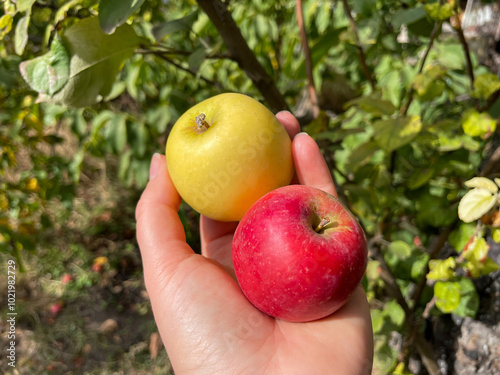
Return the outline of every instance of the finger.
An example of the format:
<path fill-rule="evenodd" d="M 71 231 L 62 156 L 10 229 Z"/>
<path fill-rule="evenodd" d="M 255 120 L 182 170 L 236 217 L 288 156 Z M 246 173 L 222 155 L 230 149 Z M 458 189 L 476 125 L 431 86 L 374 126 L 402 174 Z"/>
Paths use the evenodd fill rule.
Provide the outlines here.
<path fill-rule="evenodd" d="M 154 282 L 159 272 L 168 273 L 185 259 L 195 253 L 186 243 L 184 229 L 177 213 L 180 205 L 181 199 L 170 179 L 166 164 L 165 155 L 154 154 L 152 161 L 150 171 L 151 178 L 139 201 L 136 210 L 137 232 L 137 238 L 142 257 L 146 283 L 153 287 L 158 284 Z"/>
<path fill-rule="evenodd" d="M 232 238 L 238 224 L 237 222 L 223 222 L 214 220 L 202 215 L 200 219 L 200 231 L 202 255 L 211 259 L 215 260 L 224 266 L 229 269 L 233 269 L 231 250 Z"/>
<path fill-rule="evenodd" d="M 276 116 L 281 123 L 284 127 L 292 140 L 293 140 L 294 136 L 300 132 L 300 126 L 298 121 L 290 112 L 286 111 L 281 111 L 276 114 Z"/>
<path fill-rule="evenodd" d="M 316 187 L 336 197 L 338 196 L 328 167 L 317 144 L 310 136 L 305 133 L 298 133 L 293 140 L 292 147 L 295 169 L 300 184 Z"/>

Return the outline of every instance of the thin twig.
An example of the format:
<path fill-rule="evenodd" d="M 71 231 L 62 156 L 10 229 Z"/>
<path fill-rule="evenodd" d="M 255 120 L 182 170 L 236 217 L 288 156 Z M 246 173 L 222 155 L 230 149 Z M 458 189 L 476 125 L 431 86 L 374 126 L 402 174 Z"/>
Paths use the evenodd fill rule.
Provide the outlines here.
<path fill-rule="evenodd" d="M 375 91 L 375 83 L 369 70 L 366 62 L 366 58 L 361 42 L 357 28 L 356 23 L 352 15 L 350 7 L 347 0 L 342 0 L 345 11 L 350 23 L 353 32 L 355 37 L 357 50 L 358 50 L 358 54 L 363 71 L 371 87 L 372 91 Z"/>
<path fill-rule="evenodd" d="M 467 65 L 467 70 L 469 77 L 471 90 L 474 86 L 474 74 L 470 51 L 469 47 L 464 34 L 460 18 L 458 12 L 453 15 L 455 25 L 454 28 L 457 34 L 465 54 Z"/>
<path fill-rule="evenodd" d="M 154 51 L 151 51 L 154 55 L 159 57 L 168 63 L 183 71 L 188 73 L 196 77 L 197 77 L 205 82 L 214 86 L 222 90 L 224 89 L 222 85 L 218 82 L 213 80 L 211 80 L 201 75 L 199 75 L 194 71 L 188 68 L 184 67 L 180 64 L 174 61 L 167 56 L 161 53 L 158 53 Z"/>
<path fill-rule="evenodd" d="M 159 48 L 154 50 L 146 48 L 143 48 L 136 50 L 136 53 L 140 53 L 144 55 L 149 54 L 157 54 L 180 56 L 188 56 L 192 54 L 192 51 L 179 50 L 168 48 Z M 236 60 L 228 53 L 215 53 L 206 55 L 206 59 L 226 59 L 234 61 Z"/>
<path fill-rule="evenodd" d="M 305 65 L 306 73 L 308 81 L 308 85 L 309 97 L 312 108 L 313 116 L 316 120 L 319 114 L 319 108 L 312 67 L 312 63 L 311 58 L 307 37 L 303 13 L 303 9 L 302 0 L 296 0 L 296 12 L 297 22 L 299 30 L 301 41 L 302 47 L 304 52 L 305 60 Z"/>
<path fill-rule="evenodd" d="M 428 56 L 431 49 L 440 29 L 441 29 L 442 22 L 436 21 L 430 37 L 430 40 L 426 50 L 420 62 L 419 70 L 417 74 L 422 73 L 424 67 Z M 406 116 L 410 106 L 413 100 L 414 94 L 414 89 L 412 85 L 409 90 L 408 95 L 407 103 L 401 108 L 400 113 L 402 116 Z"/>

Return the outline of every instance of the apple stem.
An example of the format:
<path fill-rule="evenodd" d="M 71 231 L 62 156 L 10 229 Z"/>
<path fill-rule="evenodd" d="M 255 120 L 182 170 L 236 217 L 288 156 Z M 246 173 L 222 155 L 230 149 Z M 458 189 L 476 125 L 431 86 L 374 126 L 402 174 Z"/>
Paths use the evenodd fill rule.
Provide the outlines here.
<path fill-rule="evenodd" d="M 206 115 L 203 113 L 202 113 L 196 117 L 195 122 L 196 120 L 197 129 L 198 131 L 203 132 L 207 130 L 210 126 L 205 119 L 206 119 Z"/>
<path fill-rule="evenodd" d="M 315 229 L 315 232 L 319 233 L 329 222 L 330 224 L 330 220 L 327 218 L 322 218 L 319 224 Z"/>

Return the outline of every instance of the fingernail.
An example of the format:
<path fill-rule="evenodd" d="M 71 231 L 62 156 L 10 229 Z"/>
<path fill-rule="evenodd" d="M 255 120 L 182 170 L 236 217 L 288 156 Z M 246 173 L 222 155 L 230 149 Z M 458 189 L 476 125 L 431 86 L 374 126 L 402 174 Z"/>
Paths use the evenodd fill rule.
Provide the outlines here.
<path fill-rule="evenodd" d="M 298 133 L 297 133 L 295 137 L 301 135 L 308 135 L 308 133 L 306 132 L 300 132 Z"/>
<path fill-rule="evenodd" d="M 151 165 L 150 164 L 149 179 L 151 180 L 156 176 L 159 169 L 160 161 L 160 157 L 159 153 L 155 153 L 152 158 Z"/>

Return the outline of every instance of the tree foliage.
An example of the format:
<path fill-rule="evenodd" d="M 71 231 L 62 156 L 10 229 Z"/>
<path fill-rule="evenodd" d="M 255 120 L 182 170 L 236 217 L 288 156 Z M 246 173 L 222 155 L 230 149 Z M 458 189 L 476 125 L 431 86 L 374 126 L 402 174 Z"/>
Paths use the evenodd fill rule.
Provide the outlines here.
<path fill-rule="evenodd" d="M 376 367 L 382 372 L 403 371 L 413 339 L 422 357 L 430 349 L 414 338 L 421 333 L 422 317 L 446 313 L 475 317 L 479 299 L 471 279 L 499 269 L 488 256 L 487 236 L 500 243 L 499 181 L 493 174 L 498 152 L 499 78 L 480 65 L 468 48 L 459 20 L 463 11 L 457 1 L 375 0 L 330 1 L 308 0 L 303 3 L 312 72 L 321 110 L 315 119 L 304 115 L 303 128 L 319 142 L 342 194 L 364 227 L 370 242 L 370 260 L 364 285 L 374 308 L 372 312 L 377 354 Z M 176 118 L 192 105 L 219 92 L 236 91 L 263 100 L 274 110 L 288 108 L 300 109 L 307 100 L 308 74 L 292 1 L 233 1 L 227 9 L 223 1 L 100 0 L 5 0 L 0 21 L 0 176 L 0 250 L 20 258 L 23 250 L 36 251 L 36 233 L 53 225 L 44 205 L 55 199 L 70 209 L 85 156 L 116 155 L 119 159 L 118 173 L 125 186 L 141 188 L 146 184 L 151 153 L 163 149 L 165 137 Z M 407 339 L 402 356 L 389 346 L 389 335 L 394 329 L 405 333 Z M 69 141 L 62 129 L 69 129 L 78 146 L 69 154 L 61 151 Z M 444 244 L 451 245 L 456 253 L 441 260 Z M 239 33 L 246 45 L 233 46 Z M 443 24 L 451 25 L 452 32 L 445 31 Z"/>

